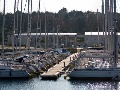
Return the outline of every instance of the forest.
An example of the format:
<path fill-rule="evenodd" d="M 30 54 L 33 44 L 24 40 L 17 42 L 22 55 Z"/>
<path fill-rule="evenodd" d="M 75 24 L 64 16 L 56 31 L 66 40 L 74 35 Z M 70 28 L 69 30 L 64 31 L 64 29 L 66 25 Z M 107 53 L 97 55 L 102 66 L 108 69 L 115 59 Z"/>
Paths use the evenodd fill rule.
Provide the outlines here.
<path fill-rule="evenodd" d="M 89 31 L 95 32 L 93 31 L 97 32 L 99 26 L 99 31 L 102 31 L 103 25 L 103 14 L 99 12 L 98 13 L 96 12 L 89 11 L 85 12 L 79 11 L 75 11 L 75 10 L 68 12 L 66 8 L 62 8 L 62 9 L 57 12 L 59 13 L 47 12 L 49 11 L 43 12 L 35 12 L 35 11 L 29 14 L 29 16 L 31 19 L 31 33 L 36 33 L 37 29 L 37 28 L 41 28 L 39 32 L 38 30 L 38 34 L 40 32 L 45 33 L 45 29 L 46 27 L 46 32 L 49 33 L 57 32 L 58 27 L 59 29 L 58 33 L 73 33 L 84 34 L 84 32 L 91 32 Z M 5 37 L 7 37 L 7 35 L 11 35 L 14 28 L 14 14 L 12 13 L 8 13 L 6 14 L 5 15 Z M 21 26 L 22 30 L 21 33 L 27 33 L 28 25 L 28 13 L 22 13 L 22 22 Z M 20 29 L 21 12 L 20 11 L 16 11 L 18 12 L 15 12 L 15 18 L 16 26 L 15 24 L 16 31 L 14 32 L 19 33 Z M 0 13 L 0 37 L 1 35 L 0 42 L 2 37 L 3 17 L 3 13 Z M 117 15 L 117 31 L 120 31 L 120 15 L 118 12 Z M 17 18 L 18 16 L 18 20 Z M 18 27 L 18 31 L 17 29 Z"/>

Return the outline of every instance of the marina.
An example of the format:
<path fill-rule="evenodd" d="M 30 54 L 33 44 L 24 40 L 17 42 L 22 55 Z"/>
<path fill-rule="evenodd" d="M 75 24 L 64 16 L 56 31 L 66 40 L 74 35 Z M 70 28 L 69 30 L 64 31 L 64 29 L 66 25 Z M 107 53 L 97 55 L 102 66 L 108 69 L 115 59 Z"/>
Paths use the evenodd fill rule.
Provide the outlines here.
<path fill-rule="evenodd" d="M 22 15 L 23 13 L 20 14 L 20 29 L 18 29 L 18 13 L 15 13 L 19 11 L 18 10 L 19 3 L 21 3 L 21 13 L 22 11 L 22 7 L 23 1 L 19 2 L 19 0 L 15 0 L 14 5 L 14 12 L 13 29 L 11 33 L 12 34 L 7 37 L 8 38 L 8 42 L 12 47 L 11 52 L 9 52 L 5 51 L 5 45 L 4 41 L 5 37 L 4 35 L 5 25 L 5 11 L 6 9 L 5 0 L 4 0 L 3 17 L 2 39 L 1 60 L 0 64 L 1 62 L 0 77 L 3 78 L 14 78 L 25 77 L 29 78 L 31 77 L 35 77 L 38 75 L 40 75 L 42 79 L 58 79 L 58 76 L 59 78 L 64 71 L 65 74 L 68 70 L 68 76 L 71 78 L 106 78 L 119 79 L 120 75 L 118 61 L 118 43 L 117 39 L 116 22 L 116 1 L 110 0 L 112 1 L 102 0 L 102 14 L 104 14 L 104 2 L 105 4 L 105 15 L 104 19 L 105 22 L 103 26 L 103 30 L 102 35 L 104 35 L 104 41 L 100 42 L 99 29 L 99 25 L 97 25 L 98 33 L 98 39 L 92 40 L 90 41 L 97 41 L 97 44 L 94 44 L 94 46 L 88 47 L 92 43 L 86 42 L 85 41 L 82 47 L 82 51 L 76 48 L 81 46 L 79 44 L 77 47 L 77 33 L 59 33 L 60 25 L 56 25 L 56 34 L 54 31 L 54 23 L 53 26 L 53 33 L 48 33 L 46 25 L 47 23 L 46 10 L 44 14 L 45 15 L 44 22 L 44 33 L 41 32 L 41 26 L 40 7 L 41 1 L 39 0 L 39 6 L 37 16 L 37 24 L 36 33 L 31 33 L 32 27 L 32 18 L 31 14 L 32 12 L 32 0 L 30 0 L 26 1 L 25 8 L 27 3 L 28 4 L 27 19 L 27 32 L 25 33 L 21 33 L 22 29 Z M 69 47 L 76 51 L 74 53 L 67 51 L 68 46 Z M 96 19 L 98 23 L 98 9 L 96 13 Z M 111 17 L 108 18 L 108 13 L 110 13 Z M 24 46 L 24 50 L 20 48 L 22 47 L 20 46 Z M 113 27 L 113 30 L 109 30 L 110 28 L 112 29 Z M 91 38 L 87 38 L 88 41 Z M 83 35 L 79 37 L 84 37 Z M 114 14 L 114 17 L 111 16 Z M 114 8 L 113 7 L 114 4 Z M 114 13 L 113 10 L 114 9 Z"/>
<path fill-rule="evenodd" d="M 0 90 L 119 90 L 120 88 L 120 33 L 118 32 L 120 27 L 119 25 L 120 21 L 119 15 L 120 15 L 117 11 L 116 6 L 119 2 L 115 0 L 101 0 L 101 4 L 102 8 L 101 11 L 94 12 L 90 11 L 85 12 L 79 11 L 74 10 L 69 12 L 66 8 L 60 10 L 56 13 L 50 12 L 46 10 L 46 6 L 44 12 L 41 11 L 41 9 L 43 2 L 42 0 L 36 0 L 36 5 L 33 5 L 33 0 L 14 0 L 14 13 L 7 13 L 6 10 L 8 8 L 6 3 L 9 2 L 6 0 L 1 1 L 3 4 L 3 12 L 0 13 L 0 21 L 3 23 L 0 23 L 1 38 L 0 41 Z M 37 10 L 33 11 L 33 6 L 37 6 Z"/>

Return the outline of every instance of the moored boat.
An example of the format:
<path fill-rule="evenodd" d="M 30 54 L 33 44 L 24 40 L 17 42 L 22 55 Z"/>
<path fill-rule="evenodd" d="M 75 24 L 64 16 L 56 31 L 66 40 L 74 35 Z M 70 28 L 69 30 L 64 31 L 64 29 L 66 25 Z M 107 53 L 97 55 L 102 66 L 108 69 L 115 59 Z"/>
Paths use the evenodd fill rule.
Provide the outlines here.
<path fill-rule="evenodd" d="M 30 78 L 31 76 L 32 75 L 28 73 L 25 69 L 21 69 L 13 68 L 8 66 L 2 65 L 0 65 L 0 78 Z"/>
<path fill-rule="evenodd" d="M 96 80 L 101 79 L 110 79 L 114 80 L 112 79 L 116 80 L 120 79 L 120 67 L 114 66 L 113 63 L 114 62 L 113 55 L 112 55 L 108 52 L 107 51 L 105 52 L 101 50 L 94 50 L 90 51 L 92 50 L 88 51 L 90 50 L 86 51 L 88 50 L 84 51 L 79 54 L 79 58 L 76 60 L 74 66 L 75 64 L 75 66 L 72 70 L 68 75 L 71 79 L 75 78 L 79 79 L 77 78 L 82 79 L 98 79 Z"/>

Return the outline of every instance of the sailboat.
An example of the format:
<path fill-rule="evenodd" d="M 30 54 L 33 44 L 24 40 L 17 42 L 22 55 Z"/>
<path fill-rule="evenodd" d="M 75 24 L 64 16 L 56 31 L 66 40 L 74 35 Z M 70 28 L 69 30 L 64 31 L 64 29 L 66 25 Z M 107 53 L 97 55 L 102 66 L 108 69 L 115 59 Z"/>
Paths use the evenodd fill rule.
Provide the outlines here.
<path fill-rule="evenodd" d="M 8 66 L 8 62 L 10 62 L 10 60 L 2 60 L 4 59 L 0 60 L 0 78 L 28 78 L 32 77 L 30 73 L 28 72 L 27 71 L 24 67 L 23 69 L 24 66 L 20 67 L 18 64 L 17 66 L 9 64 Z"/>
<path fill-rule="evenodd" d="M 120 67 L 116 67 L 112 64 L 114 60 L 114 58 L 113 60 L 114 56 L 110 54 L 110 53 L 106 51 L 106 52 L 103 50 L 85 50 L 87 51 L 83 51 L 79 54 L 79 58 L 75 61 L 75 66 L 72 70 L 68 75 L 71 79 L 72 78 L 89 79 L 119 79 L 120 77 Z"/>
<path fill-rule="evenodd" d="M 113 47 L 114 47 L 113 53 L 112 53 L 108 50 L 95 50 L 95 48 L 91 50 L 91 49 L 86 50 L 79 53 L 79 57 L 78 59 L 73 62 L 75 62 L 74 66 L 75 66 L 68 75 L 70 78 L 89 79 L 98 79 L 96 80 L 101 79 L 99 80 L 103 79 L 106 80 L 104 79 L 120 80 L 120 67 L 117 62 L 117 53 L 118 55 L 117 50 L 118 52 L 117 47 L 117 37 L 116 32 L 117 34 L 116 29 L 116 21 L 114 21 L 114 43 Z M 116 20 L 116 7 L 114 7 L 114 20 Z M 116 0 L 114 0 L 114 6 L 116 6 Z"/>
<path fill-rule="evenodd" d="M 28 71 L 24 68 L 22 67 L 24 66 L 20 67 L 19 65 L 16 67 L 13 66 L 15 65 L 11 65 L 11 61 L 13 61 L 13 58 L 9 57 L 7 52 L 7 54 L 5 53 L 4 52 L 4 33 L 5 19 L 5 0 L 4 0 L 4 4 L 3 17 L 3 21 L 2 36 L 2 58 L 0 60 L 0 78 L 28 78 L 32 76 L 28 73 L 30 72 L 26 72 Z M 10 52 L 12 53 L 9 53 L 9 55 L 13 55 L 14 52 Z M 16 6 L 16 0 L 15 1 L 15 8 Z M 8 58 L 5 58 L 6 55 Z"/>

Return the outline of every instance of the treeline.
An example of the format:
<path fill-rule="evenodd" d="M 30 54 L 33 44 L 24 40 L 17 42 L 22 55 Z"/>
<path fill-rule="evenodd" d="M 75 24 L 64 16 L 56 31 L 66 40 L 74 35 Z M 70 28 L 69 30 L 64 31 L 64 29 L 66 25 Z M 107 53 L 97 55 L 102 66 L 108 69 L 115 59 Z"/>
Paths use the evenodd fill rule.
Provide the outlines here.
<path fill-rule="evenodd" d="M 98 31 L 98 27 L 99 27 L 99 31 L 102 31 L 103 20 L 102 15 L 99 11 L 99 13 L 95 12 L 87 11 L 88 12 L 76 11 L 74 10 L 70 12 L 68 12 L 66 8 L 62 8 L 58 13 L 47 12 L 45 13 L 41 12 L 39 15 L 41 16 L 39 18 L 38 15 L 39 12 L 35 12 L 35 11 L 30 14 L 31 22 L 31 31 L 29 32 L 35 33 L 37 30 L 37 24 L 38 22 L 38 27 L 39 29 L 41 25 L 41 32 L 45 33 L 45 15 L 46 17 L 46 31 L 50 33 L 52 33 L 54 27 L 54 32 L 57 32 L 57 28 L 59 29 L 58 33 L 73 33 L 84 34 L 84 32 L 88 31 Z M 14 14 L 8 12 L 5 16 L 5 38 L 8 35 L 12 34 L 12 32 L 14 25 Z M 22 29 L 22 33 L 26 33 L 28 28 L 28 15 L 27 13 L 23 13 L 22 16 L 22 23 L 21 27 Z M 18 33 L 19 33 L 20 27 L 20 21 L 21 13 L 19 10 L 18 12 L 14 13 L 16 14 L 15 21 L 16 30 L 18 25 L 18 31 L 14 31 Z M 2 38 L 2 33 L 3 15 L 4 14 L 0 13 L 0 35 Z M 119 32 L 120 24 L 120 14 L 117 14 L 117 29 Z M 18 24 L 17 22 L 17 13 L 18 13 Z M 97 17 L 98 14 L 98 19 Z M 39 30 L 38 32 L 40 32 Z"/>

